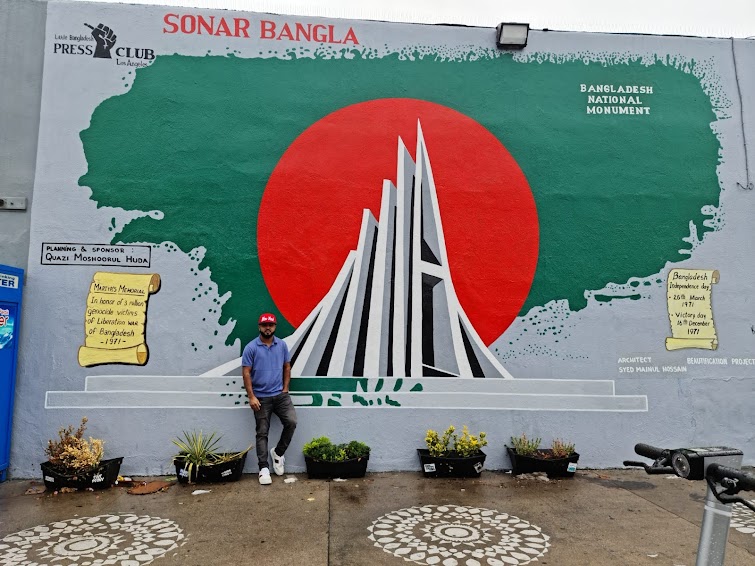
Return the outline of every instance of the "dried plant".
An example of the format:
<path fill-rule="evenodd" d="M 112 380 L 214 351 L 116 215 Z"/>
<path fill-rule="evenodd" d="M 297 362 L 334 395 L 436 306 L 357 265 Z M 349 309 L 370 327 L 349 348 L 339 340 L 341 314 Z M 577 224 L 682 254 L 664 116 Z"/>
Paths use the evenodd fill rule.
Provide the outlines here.
<path fill-rule="evenodd" d="M 49 440 L 46 452 L 52 465 L 58 468 L 78 472 L 90 470 L 98 466 L 103 456 L 103 440 L 90 437 L 88 441 L 83 438 L 88 418 L 83 416 L 81 424 L 74 434 L 73 425 L 63 428 L 58 431 L 59 440 Z"/>

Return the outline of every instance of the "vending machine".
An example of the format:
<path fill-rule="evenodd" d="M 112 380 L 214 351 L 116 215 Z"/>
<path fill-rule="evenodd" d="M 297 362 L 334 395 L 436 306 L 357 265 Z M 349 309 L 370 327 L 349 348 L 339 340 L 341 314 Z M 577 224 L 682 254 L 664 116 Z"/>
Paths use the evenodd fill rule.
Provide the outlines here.
<path fill-rule="evenodd" d="M 23 269 L 7 266 L 0 264 L 0 481 L 5 481 L 10 459 L 10 447 L 15 386 L 15 381 L 22 296 L 23 276 Z"/>

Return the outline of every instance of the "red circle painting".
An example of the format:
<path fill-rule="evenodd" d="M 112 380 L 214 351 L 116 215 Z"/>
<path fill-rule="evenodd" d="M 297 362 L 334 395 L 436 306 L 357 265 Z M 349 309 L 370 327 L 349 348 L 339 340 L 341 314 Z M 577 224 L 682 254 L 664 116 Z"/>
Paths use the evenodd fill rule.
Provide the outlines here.
<path fill-rule="evenodd" d="M 329 291 L 350 250 L 357 248 L 363 209 L 369 209 L 378 220 L 384 178 L 395 184 L 399 136 L 415 159 L 418 120 L 421 125 L 435 182 L 452 281 L 460 303 L 482 340 L 488 345 L 500 336 L 518 314 L 530 290 L 537 262 L 539 235 L 536 204 L 524 174 L 501 142 L 478 122 L 450 108 L 418 99 L 376 99 L 348 106 L 326 116 L 307 128 L 286 150 L 268 180 L 260 206 L 257 231 L 259 259 L 266 286 L 280 312 L 293 326 L 298 326 Z"/>

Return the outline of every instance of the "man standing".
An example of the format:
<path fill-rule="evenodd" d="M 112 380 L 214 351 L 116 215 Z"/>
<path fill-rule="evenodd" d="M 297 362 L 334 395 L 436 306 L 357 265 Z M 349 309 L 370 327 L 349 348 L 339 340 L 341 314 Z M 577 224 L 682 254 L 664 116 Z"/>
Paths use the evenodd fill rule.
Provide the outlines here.
<path fill-rule="evenodd" d="M 249 343 L 244 349 L 242 357 L 243 379 L 250 405 L 254 413 L 256 424 L 256 448 L 259 466 L 259 483 L 266 486 L 272 483 L 268 463 L 268 432 L 272 413 L 277 415 L 284 427 L 278 445 L 270 451 L 275 475 L 284 475 L 284 455 L 290 443 L 297 424 L 296 412 L 289 394 L 290 372 L 290 354 L 286 343 L 274 335 L 277 323 L 275 315 L 269 313 L 261 314 L 258 322 L 260 335 Z"/>

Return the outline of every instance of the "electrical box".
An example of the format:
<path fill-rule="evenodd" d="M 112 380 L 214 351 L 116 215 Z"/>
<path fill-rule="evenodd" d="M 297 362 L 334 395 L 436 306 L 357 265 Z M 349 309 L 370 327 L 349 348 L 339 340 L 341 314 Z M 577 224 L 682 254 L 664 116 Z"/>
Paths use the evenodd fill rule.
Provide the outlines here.
<path fill-rule="evenodd" d="M 27 199 L 24 197 L 8 197 L 0 196 L 0 210 L 26 210 L 27 206 Z"/>

